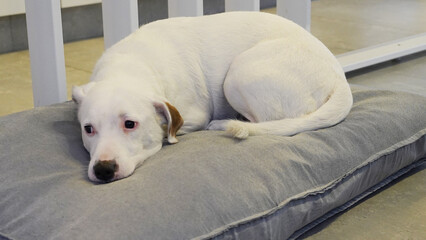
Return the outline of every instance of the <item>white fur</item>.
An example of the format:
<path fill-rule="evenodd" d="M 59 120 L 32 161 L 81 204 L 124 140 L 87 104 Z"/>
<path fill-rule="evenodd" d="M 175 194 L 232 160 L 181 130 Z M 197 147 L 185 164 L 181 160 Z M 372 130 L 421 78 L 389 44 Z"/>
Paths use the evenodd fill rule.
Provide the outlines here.
<path fill-rule="evenodd" d="M 184 121 L 179 134 L 205 129 L 225 130 L 237 138 L 246 138 L 251 135 L 265 134 L 292 135 L 305 131 L 328 127 L 338 123 L 346 117 L 352 107 L 352 95 L 343 71 L 332 53 L 317 39 L 296 24 L 283 18 L 265 13 L 251 12 L 234 12 L 194 18 L 173 18 L 148 24 L 107 50 L 98 62 L 94 70 L 91 83 L 73 89 L 73 97 L 79 104 L 79 117 L 82 127 L 84 145 L 91 154 L 89 169 L 89 179 L 98 181 L 93 172 L 93 166 L 100 160 L 115 160 L 119 166 L 113 180 L 129 176 L 138 165 L 161 148 L 163 136 L 167 135 L 170 143 L 178 142 L 172 133 L 164 132 L 162 125 L 167 125 L 170 131 L 173 115 L 165 103 L 172 105 L 177 109 Z M 138 127 L 129 132 L 120 127 L 127 118 L 139 123 Z M 97 131 L 92 137 L 84 133 L 84 125 L 91 123 Z M 246 117 L 250 122 L 234 121 L 238 113 Z"/>

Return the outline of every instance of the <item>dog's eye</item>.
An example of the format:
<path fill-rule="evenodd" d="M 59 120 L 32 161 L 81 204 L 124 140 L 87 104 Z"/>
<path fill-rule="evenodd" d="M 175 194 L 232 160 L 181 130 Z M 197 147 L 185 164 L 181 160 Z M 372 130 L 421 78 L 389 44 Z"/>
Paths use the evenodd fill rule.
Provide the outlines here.
<path fill-rule="evenodd" d="M 86 133 L 90 135 L 94 133 L 94 130 L 92 125 L 87 125 L 85 126 L 84 127 L 84 128 L 86 132 Z"/>
<path fill-rule="evenodd" d="M 125 128 L 128 129 L 133 129 L 136 125 L 136 123 L 135 122 L 130 120 L 126 120 L 124 124 Z"/>

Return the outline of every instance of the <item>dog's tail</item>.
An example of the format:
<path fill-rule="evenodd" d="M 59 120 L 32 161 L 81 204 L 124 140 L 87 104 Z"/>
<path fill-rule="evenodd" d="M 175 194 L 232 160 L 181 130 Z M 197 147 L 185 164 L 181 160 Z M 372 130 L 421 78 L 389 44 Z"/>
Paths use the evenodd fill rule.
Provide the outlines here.
<path fill-rule="evenodd" d="M 346 82 L 339 82 L 327 101 L 315 111 L 307 115 L 296 118 L 288 118 L 280 120 L 269 121 L 256 123 L 233 120 L 229 121 L 226 126 L 226 131 L 237 138 L 244 139 L 251 135 L 262 135 L 267 134 L 289 136 L 297 134 L 301 132 L 323 128 L 332 126 L 342 121 L 349 113 L 353 103 L 353 100 L 350 88 Z"/>

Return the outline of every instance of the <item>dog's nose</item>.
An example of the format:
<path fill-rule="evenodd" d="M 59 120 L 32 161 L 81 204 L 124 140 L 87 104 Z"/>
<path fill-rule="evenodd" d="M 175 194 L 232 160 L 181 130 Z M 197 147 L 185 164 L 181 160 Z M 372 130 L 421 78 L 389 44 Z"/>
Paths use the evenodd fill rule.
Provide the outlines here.
<path fill-rule="evenodd" d="M 118 169 L 118 165 L 116 164 L 115 160 L 106 160 L 108 161 L 103 160 L 102 161 L 98 161 L 93 168 L 95 176 L 100 180 L 104 181 L 108 181 L 112 179 L 113 178 L 115 173 Z"/>

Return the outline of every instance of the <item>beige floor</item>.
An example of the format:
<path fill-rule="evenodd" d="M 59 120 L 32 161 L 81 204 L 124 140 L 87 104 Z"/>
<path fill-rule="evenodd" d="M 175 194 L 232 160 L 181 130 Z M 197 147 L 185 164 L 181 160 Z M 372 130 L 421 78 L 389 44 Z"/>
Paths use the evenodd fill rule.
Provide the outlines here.
<path fill-rule="evenodd" d="M 31 75 L 29 55 L 29 51 L 20 51 L 0 55 L 0 116 L 33 108 L 33 98 L 31 80 Z M 70 99 L 71 93 L 71 89 L 73 85 L 79 85 L 89 81 L 91 72 L 97 60 L 102 54 L 104 47 L 103 38 L 97 38 L 77 42 L 69 43 L 64 45 L 66 68 L 68 98 Z"/>
<path fill-rule="evenodd" d="M 353 50 L 420 33 L 426 32 L 426 0 L 322 0 L 312 2 L 312 33 L 327 45 L 335 55 Z M 402 178 L 389 187 L 341 214 L 315 228 L 303 237 L 309 239 L 426 239 L 426 163 Z M 373 87 L 403 90 L 426 95 L 426 51 L 400 60 L 386 63 L 364 69 L 348 75 L 348 81 L 353 84 L 359 84 Z M 32 94 L 28 50 L 0 55 L 0 116 L 32 108 Z M 91 71 L 97 59 L 103 51 L 103 39 L 99 38 L 65 44 L 65 49 L 67 84 L 69 97 L 72 85 L 78 85 L 89 81 Z M 275 12 L 275 9 L 268 9 L 269 12 Z"/>

